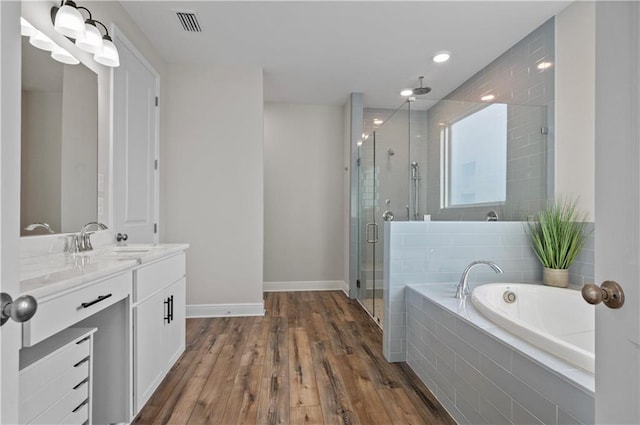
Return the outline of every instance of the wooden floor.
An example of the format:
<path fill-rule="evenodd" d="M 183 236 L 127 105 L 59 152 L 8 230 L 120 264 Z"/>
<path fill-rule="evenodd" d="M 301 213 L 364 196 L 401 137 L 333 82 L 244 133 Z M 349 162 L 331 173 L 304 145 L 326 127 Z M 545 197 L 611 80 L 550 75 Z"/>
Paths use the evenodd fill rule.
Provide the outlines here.
<path fill-rule="evenodd" d="M 388 364 L 382 355 L 381 331 L 356 302 L 348 299 L 341 291 L 312 292 L 265 293 L 265 317 L 194 319 L 187 320 L 187 346 L 184 354 L 135 420 L 134 424 L 397 424 L 451 424 L 455 423 L 406 364 Z"/>

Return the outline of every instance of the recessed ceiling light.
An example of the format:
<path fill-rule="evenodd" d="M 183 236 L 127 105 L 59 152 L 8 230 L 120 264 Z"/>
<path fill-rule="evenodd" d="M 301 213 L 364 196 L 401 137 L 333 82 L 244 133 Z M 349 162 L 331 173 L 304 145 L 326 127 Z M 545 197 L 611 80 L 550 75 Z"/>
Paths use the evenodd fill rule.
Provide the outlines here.
<path fill-rule="evenodd" d="M 375 125 L 379 125 L 383 123 L 383 120 L 378 118 L 376 118 L 373 120 L 373 124 Z"/>
<path fill-rule="evenodd" d="M 433 62 L 437 63 L 441 63 L 445 62 L 449 60 L 451 55 L 450 52 L 444 51 L 442 51 L 433 56 Z"/>
<path fill-rule="evenodd" d="M 544 62 L 544 61 L 537 64 L 537 69 L 541 70 L 545 70 L 551 67 L 552 65 L 552 63 L 550 62 Z"/>
<path fill-rule="evenodd" d="M 491 94 L 489 94 L 481 97 L 481 100 L 487 102 L 485 101 L 490 101 L 494 99 L 495 99 L 495 95 Z"/>
<path fill-rule="evenodd" d="M 411 89 L 404 89 L 399 93 L 402 94 L 400 95 L 405 97 L 410 96 L 413 94 L 413 90 Z"/>

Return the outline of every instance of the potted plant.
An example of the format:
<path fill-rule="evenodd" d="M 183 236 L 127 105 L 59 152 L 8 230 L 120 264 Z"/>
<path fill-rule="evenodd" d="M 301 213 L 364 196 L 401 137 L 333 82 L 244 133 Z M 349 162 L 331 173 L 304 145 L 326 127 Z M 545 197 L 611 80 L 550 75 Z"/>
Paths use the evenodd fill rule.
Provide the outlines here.
<path fill-rule="evenodd" d="M 560 199 L 554 202 L 549 202 L 546 208 L 538 213 L 535 220 L 528 222 L 528 232 L 531 238 L 534 251 L 543 266 L 543 283 L 551 286 L 568 287 L 568 268 L 575 259 L 593 230 L 587 232 L 587 214 L 577 210 L 575 201 Z"/>

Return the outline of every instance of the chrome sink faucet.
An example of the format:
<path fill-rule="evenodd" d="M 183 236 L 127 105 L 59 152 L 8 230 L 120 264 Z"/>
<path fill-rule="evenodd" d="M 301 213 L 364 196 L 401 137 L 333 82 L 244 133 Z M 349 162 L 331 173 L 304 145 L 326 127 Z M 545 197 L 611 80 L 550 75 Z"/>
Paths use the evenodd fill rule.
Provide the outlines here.
<path fill-rule="evenodd" d="M 54 234 L 55 232 L 51 226 L 47 223 L 43 222 L 38 222 L 30 224 L 24 228 L 24 230 L 29 231 L 34 231 L 35 229 L 42 228 L 46 230 L 51 234 Z"/>
<path fill-rule="evenodd" d="M 455 299 L 462 299 L 470 293 L 468 282 L 468 276 L 471 270 L 475 267 L 481 265 L 486 265 L 490 267 L 497 273 L 503 273 L 503 270 L 496 264 L 494 262 L 482 260 L 477 260 L 469 264 L 464 270 L 456 287 Z"/>
<path fill-rule="evenodd" d="M 90 235 L 94 233 L 89 231 L 95 228 L 94 230 L 106 230 L 107 226 L 102 223 L 96 222 L 89 222 L 82 227 L 79 233 L 72 235 L 71 242 L 69 249 L 69 252 L 74 253 L 92 250 L 93 248 L 91 244 Z"/>

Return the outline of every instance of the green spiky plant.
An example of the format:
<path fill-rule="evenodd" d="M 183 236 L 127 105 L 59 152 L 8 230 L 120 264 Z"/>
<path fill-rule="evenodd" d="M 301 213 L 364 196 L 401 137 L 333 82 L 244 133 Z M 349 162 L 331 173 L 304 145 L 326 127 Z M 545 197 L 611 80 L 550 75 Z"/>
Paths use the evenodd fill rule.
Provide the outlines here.
<path fill-rule="evenodd" d="M 570 265 L 575 259 L 593 230 L 587 231 L 587 214 L 577 210 L 575 200 L 560 199 L 554 202 L 550 202 L 545 209 L 537 214 L 536 220 L 528 223 L 528 232 L 531 238 L 534 250 L 543 267 L 554 269 L 568 269 Z"/>

